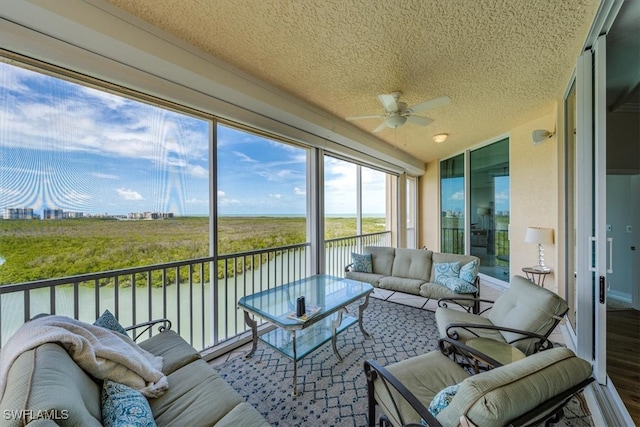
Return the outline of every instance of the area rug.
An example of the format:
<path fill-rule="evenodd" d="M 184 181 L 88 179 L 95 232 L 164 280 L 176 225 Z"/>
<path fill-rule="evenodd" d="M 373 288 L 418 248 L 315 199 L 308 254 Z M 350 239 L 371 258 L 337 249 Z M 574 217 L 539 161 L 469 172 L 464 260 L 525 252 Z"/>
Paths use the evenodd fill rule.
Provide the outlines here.
<path fill-rule="evenodd" d="M 372 339 L 366 341 L 357 325 L 349 328 L 338 336 L 337 347 L 344 361 L 338 362 L 329 342 L 298 363 L 298 397 L 292 397 L 293 362 L 263 342 L 259 342 L 257 351 L 252 358 L 236 357 L 216 367 L 220 375 L 266 418 L 274 426 L 347 426 L 360 427 L 368 425 L 367 412 L 367 389 L 363 366 L 364 360 L 373 359 L 385 365 L 437 349 L 437 329 L 433 312 L 404 305 L 372 298 L 364 316 L 364 328 L 372 334 Z M 557 426 L 593 426 L 591 418 L 586 412 L 586 407 L 575 398 L 565 410 L 566 417 Z M 357 315 L 357 304 L 348 308 L 352 315 Z"/>

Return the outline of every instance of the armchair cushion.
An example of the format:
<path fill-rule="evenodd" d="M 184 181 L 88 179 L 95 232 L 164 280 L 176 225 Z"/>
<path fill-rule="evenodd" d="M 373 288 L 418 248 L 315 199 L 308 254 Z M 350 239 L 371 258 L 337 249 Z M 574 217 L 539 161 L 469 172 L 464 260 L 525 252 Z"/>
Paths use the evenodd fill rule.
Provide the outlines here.
<path fill-rule="evenodd" d="M 548 335 L 568 309 L 567 303 L 558 295 L 546 289 L 536 285 L 524 277 L 516 275 L 511 280 L 509 290 L 499 297 L 495 302 L 492 308 L 488 313 L 488 318 L 493 324 L 531 332 L 544 336 Z M 522 340 L 515 345 L 526 354 L 531 354 L 534 350 L 533 345 L 535 340 Z M 509 332 L 503 332 L 504 339 L 509 342 L 517 339 L 520 335 Z"/>
<path fill-rule="evenodd" d="M 352 261 L 353 267 L 352 271 L 357 272 L 372 273 L 373 271 L 372 258 L 372 254 L 360 254 L 352 252 Z"/>
<path fill-rule="evenodd" d="M 579 384 L 591 376 L 591 365 L 586 361 L 575 356 L 573 352 L 566 348 L 556 348 L 538 353 L 521 360 L 468 378 L 462 382 L 455 396 L 447 407 L 440 412 L 437 419 L 444 425 L 457 425 L 462 414 L 467 416 L 475 425 L 486 427 L 495 427 L 507 425 L 510 421 L 524 414 L 557 395 Z M 540 416 L 547 415 L 541 411 Z"/>
<path fill-rule="evenodd" d="M 421 401 L 425 404 L 432 401 L 439 392 L 446 387 L 462 382 L 469 374 L 449 358 L 438 351 L 434 351 L 416 356 L 393 364 L 386 367 L 389 372 Z M 394 401 L 398 406 L 400 413 L 403 414 L 403 420 L 405 424 L 413 422 L 420 423 L 421 418 L 408 402 L 393 388 L 391 392 L 382 384 L 382 380 L 378 378 L 374 382 L 374 388 L 375 400 L 380 406 L 384 413 L 388 415 L 394 426 L 403 425 L 395 409 Z"/>
<path fill-rule="evenodd" d="M 438 328 L 441 337 L 447 337 L 447 327 L 452 324 L 462 323 L 465 324 L 474 324 L 486 326 L 494 326 L 488 318 L 458 310 L 440 307 L 436 311 L 436 321 Z M 504 343 L 504 338 L 500 332 L 496 330 L 481 329 L 469 330 L 461 328 L 453 328 L 448 333 L 456 332 L 458 336 L 457 340 L 464 343 L 468 340 L 477 336 L 494 339 Z"/>

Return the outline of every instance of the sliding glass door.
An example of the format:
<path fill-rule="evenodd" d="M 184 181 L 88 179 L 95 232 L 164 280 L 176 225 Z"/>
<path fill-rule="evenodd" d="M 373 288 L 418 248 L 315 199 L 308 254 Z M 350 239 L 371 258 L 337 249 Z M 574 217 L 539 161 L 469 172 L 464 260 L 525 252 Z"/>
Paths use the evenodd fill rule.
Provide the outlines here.
<path fill-rule="evenodd" d="M 480 273 L 504 281 L 509 281 L 509 264 L 510 246 L 509 242 L 510 194 L 509 161 L 509 139 L 505 138 L 499 141 L 470 152 L 470 212 L 471 222 L 470 227 L 471 247 L 470 254 L 480 258 Z"/>
<path fill-rule="evenodd" d="M 510 249 L 509 234 L 510 212 L 509 143 L 509 138 L 505 138 L 482 147 L 442 161 L 440 165 L 441 223 L 441 252 L 461 254 L 469 253 L 480 258 L 480 273 L 505 282 L 509 282 L 509 265 Z"/>

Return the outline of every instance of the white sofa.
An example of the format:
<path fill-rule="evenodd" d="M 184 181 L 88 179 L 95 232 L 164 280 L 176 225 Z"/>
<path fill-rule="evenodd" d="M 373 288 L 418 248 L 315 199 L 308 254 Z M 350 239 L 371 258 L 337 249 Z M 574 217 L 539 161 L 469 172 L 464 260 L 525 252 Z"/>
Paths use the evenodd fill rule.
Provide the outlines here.
<path fill-rule="evenodd" d="M 473 301 L 458 300 L 462 297 L 478 298 L 480 294 L 477 273 L 480 263 L 480 258 L 473 256 L 433 252 L 432 250 L 369 246 L 363 248 L 363 254 L 371 256 L 372 265 L 371 272 L 355 271 L 352 263 L 345 268 L 345 277 L 351 279 L 369 283 L 378 288 L 419 295 L 428 299 L 442 299 L 457 298 L 456 302 L 464 307 L 469 311 L 478 312 L 479 306 Z M 453 291 L 448 287 L 436 282 L 436 268 L 438 264 L 458 263 L 461 268 L 475 261 L 476 265 L 472 280 L 466 280 L 476 288 L 474 292 L 459 293 Z"/>

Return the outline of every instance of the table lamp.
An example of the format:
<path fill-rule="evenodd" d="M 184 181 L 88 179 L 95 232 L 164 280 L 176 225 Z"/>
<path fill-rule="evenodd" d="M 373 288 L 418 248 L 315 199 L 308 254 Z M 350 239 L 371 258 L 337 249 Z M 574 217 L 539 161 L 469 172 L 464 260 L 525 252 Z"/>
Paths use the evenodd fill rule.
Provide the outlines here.
<path fill-rule="evenodd" d="M 526 231 L 525 238 L 525 242 L 530 243 L 538 243 L 538 265 L 533 268 L 537 270 L 545 272 L 550 271 L 549 267 L 545 266 L 544 257 L 543 244 L 554 244 L 553 235 L 553 230 L 548 228 L 534 227 L 528 227 Z"/>

